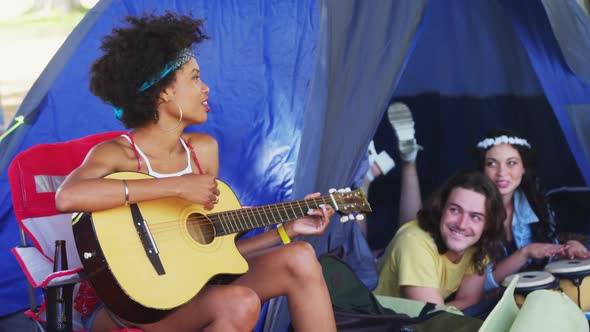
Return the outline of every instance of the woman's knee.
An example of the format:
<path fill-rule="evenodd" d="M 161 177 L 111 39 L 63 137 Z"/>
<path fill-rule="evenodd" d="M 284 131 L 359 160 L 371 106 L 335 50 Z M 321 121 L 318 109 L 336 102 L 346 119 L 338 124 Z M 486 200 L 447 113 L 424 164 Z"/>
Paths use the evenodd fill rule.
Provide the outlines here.
<path fill-rule="evenodd" d="M 257 294 L 250 288 L 241 286 L 229 285 L 227 290 L 225 302 L 231 319 L 236 326 L 254 326 L 258 319 L 261 308 L 261 301 Z"/>
<path fill-rule="evenodd" d="M 163 330 L 167 331 L 178 330 L 207 330 L 219 331 L 223 330 L 240 331 L 251 331 L 256 324 L 260 311 L 261 304 L 258 295 L 251 289 L 247 287 L 235 285 L 207 286 L 190 302 L 184 305 L 172 315 L 168 316 L 165 321 L 161 321 L 157 324 L 164 325 Z"/>
<path fill-rule="evenodd" d="M 298 241 L 290 244 L 290 249 L 288 253 L 286 253 L 289 257 L 285 261 L 290 274 L 295 277 L 299 277 L 307 281 L 322 276 L 322 271 L 314 249 L 308 242 Z"/>

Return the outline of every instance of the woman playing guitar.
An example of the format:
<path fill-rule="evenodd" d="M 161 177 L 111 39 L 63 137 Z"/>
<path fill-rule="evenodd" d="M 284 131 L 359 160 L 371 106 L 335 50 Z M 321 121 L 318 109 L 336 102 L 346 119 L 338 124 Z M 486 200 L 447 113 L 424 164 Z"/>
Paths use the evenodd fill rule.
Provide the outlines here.
<path fill-rule="evenodd" d="M 183 133 L 186 126 L 205 123 L 209 115 L 208 97 L 209 87 L 202 81 L 200 68 L 191 50 L 192 46 L 208 38 L 203 32 L 202 21 L 168 13 L 161 16 L 127 17 L 128 26 L 115 29 L 104 39 L 101 47 L 104 53 L 92 66 L 90 85 L 91 91 L 105 102 L 115 107 L 115 114 L 127 128 L 132 129 L 130 133 L 98 145 L 90 151 L 83 164 L 69 175 L 56 194 L 57 209 L 64 212 L 89 212 L 106 210 L 159 199 L 177 198 L 201 205 L 205 211 L 215 209 L 220 193 L 216 179 L 218 172 L 218 147 L 214 137 L 200 133 Z M 147 331 L 251 331 L 257 322 L 262 302 L 274 297 L 286 295 L 294 328 L 299 331 L 336 331 L 330 299 L 314 249 L 307 242 L 295 242 L 279 246 L 280 242 L 288 243 L 290 238 L 300 235 L 323 234 L 334 211 L 327 203 L 322 208 L 309 210 L 308 216 L 285 223 L 279 230 L 271 230 L 254 237 L 236 241 L 237 248 L 249 264 L 249 272 L 223 282 L 209 283 L 187 302 L 157 321 L 144 324 L 124 319 L 101 303 L 86 311 L 85 324 L 88 331 L 107 331 L 132 326 Z M 148 174 L 154 178 L 124 180 L 104 177 L 116 172 L 138 172 Z M 307 196 L 311 198 L 319 197 L 318 193 Z"/>

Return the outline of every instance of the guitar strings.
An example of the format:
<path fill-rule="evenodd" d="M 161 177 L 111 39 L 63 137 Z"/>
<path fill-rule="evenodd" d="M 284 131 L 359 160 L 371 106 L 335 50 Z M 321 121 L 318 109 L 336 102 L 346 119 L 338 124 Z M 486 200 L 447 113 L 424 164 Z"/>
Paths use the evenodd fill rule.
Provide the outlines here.
<path fill-rule="evenodd" d="M 307 216 L 305 209 L 309 209 L 320 203 L 332 203 L 331 196 L 323 196 L 317 198 L 300 200 L 289 202 L 270 205 L 224 211 L 213 213 L 207 215 L 201 214 L 197 216 L 187 218 L 186 223 L 189 228 L 194 224 L 202 224 L 206 227 L 199 227 L 203 236 L 209 237 L 217 233 L 216 224 L 224 225 L 221 230 L 226 234 L 230 234 L 237 233 L 241 231 L 270 225 Z M 171 220 L 158 221 L 148 226 L 152 234 L 159 234 L 178 229 L 178 226 L 185 226 L 180 219 L 169 219 Z M 275 212 L 280 218 L 284 219 L 283 212 L 286 216 L 287 220 L 270 221 L 276 219 Z M 294 211 L 297 206 L 303 214 L 300 216 Z M 291 219 L 290 209 L 294 216 Z M 203 231 L 204 228 L 209 231 Z M 269 217 L 268 212 L 272 215 Z M 211 227 L 205 226 L 211 225 Z"/>
<path fill-rule="evenodd" d="M 215 226 L 217 224 L 222 224 L 228 227 L 222 227 L 224 231 L 229 229 L 228 234 L 239 232 L 244 225 L 247 229 L 256 228 L 279 223 L 283 221 L 270 221 L 276 219 L 275 212 L 278 214 L 279 218 L 283 218 L 283 213 L 286 214 L 287 220 L 292 220 L 308 215 L 302 207 L 308 209 L 314 207 L 307 202 L 320 203 L 327 203 L 329 196 L 316 199 L 301 200 L 287 203 L 298 207 L 303 215 L 298 216 L 293 207 L 289 206 L 294 214 L 293 219 L 285 206 L 280 206 L 282 203 L 275 205 L 238 209 L 219 212 L 206 215 L 201 214 L 194 217 L 190 217 L 186 219 L 186 224 L 202 224 Z M 164 231 L 177 229 L 180 219 L 160 221 L 149 226 L 153 233 L 158 233 Z M 267 216 L 269 211 L 272 217 Z M 228 215 L 224 219 L 223 215 Z M 212 220 L 217 219 L 218 221 Z"/>
<path fill-rule="evenodd" d="M 188 228 L 193 224 L 203 223 L 203 227 L 199 227 L 197 234 L 205 238 L 209 238 L 213 239 L 216 235 L 222 236 L 237 233 L 243 230 L 247 230 L 261 227 L 296 219 L 300 216 L 295 215 L 292 218 L 287 214 L 287 220 L 282 220 L 270 223 L 263 220 L 261 224 L 257 219 L 256 215 L 252 214 L 255 220 L 245 221 L 236 221 L 234 218 L 233 223 L 226 220 L 222 220 L 216 221 L 212 220 L 206 216 L 202 215 L 186 219 L 186 223 Z M 158 224 L 149 225 L 150 231 L 153 235 L 161 235 L 172 231 L 176 231 L 185 225 L 178 218 L 177 220 L 162 222 Z M 222 229 L 223 233 L 218 234 L 215 224 L 226 224 L 226 227 Z M 166 223 L 168 225 L 160 225 Z M 213 225 L 210 227 L 206 227 L 209 225 Z M 244 223 L 246 227 L 243 227 Z"/>

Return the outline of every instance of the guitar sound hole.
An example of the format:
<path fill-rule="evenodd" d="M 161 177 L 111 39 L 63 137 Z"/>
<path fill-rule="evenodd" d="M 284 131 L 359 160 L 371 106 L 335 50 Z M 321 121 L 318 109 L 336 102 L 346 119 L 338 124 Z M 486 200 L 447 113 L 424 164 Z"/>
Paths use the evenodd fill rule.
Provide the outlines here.
<path fill-rule="evenodd" d="M 215 236 L 215 229 L 210 219 L 203 215 L 194 213 L 194 214 L 189 215 L 187 222 L 188 231 L 192 238 L 196 241 L 202 244 L 210 244 L 214 240 Z"/>

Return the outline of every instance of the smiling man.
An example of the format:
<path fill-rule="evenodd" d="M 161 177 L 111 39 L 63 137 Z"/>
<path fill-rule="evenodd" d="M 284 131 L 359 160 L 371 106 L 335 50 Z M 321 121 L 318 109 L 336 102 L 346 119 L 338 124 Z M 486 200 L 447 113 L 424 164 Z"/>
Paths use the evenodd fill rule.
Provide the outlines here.
<path fill-rule="evenodd" d="M 485 279 L 485 266 L 497 256 L 499 242 L 503 234 L 502 222 L 506 218 L 500 194 L 492 181 L 479 172 L 461 172 L 454 176 L 444 185 L 434 193 L 418 213 L 418 220 L 404 224 L 398 231 L 379 261 L 379 283 L 374 292 L 379 295 L 402 297 L 431 303 L 453 305 L 461 310 L 479 302 L 482 296 Z"/>

